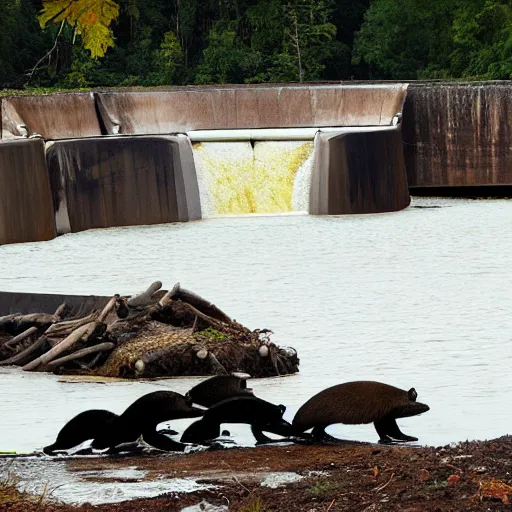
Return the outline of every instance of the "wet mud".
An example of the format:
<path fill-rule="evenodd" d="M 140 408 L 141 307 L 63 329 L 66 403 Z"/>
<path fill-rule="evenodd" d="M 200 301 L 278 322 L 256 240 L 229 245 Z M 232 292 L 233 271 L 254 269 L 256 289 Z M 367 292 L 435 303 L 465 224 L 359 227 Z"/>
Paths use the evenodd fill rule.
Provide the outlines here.
<path fill-rule="evenodd" d="M 486 510 L 508 510 L 512 493 L 510 469 L 512 462 L 512 437 L 507 436 L 492 441 L 470 442 L 441 447 L 367 445 L 273 446 L 194 453 L 179 457 L 159 454 L 109 458 L 77 458 L 64 460 L 44 459 L 46 465 L 65 464 L 68 473 L 86 472 L 93 478 L 110 475 L 112 484 L 125 476 L 137 480 L 143 478 L 188 479 L 205 486 L 196 491 L 167 493 L 151 499 L 138 499 L 94 506 L 88 503 L 77 506 L 55 503 L 50 495 L 42 499 L 28 496 L 0 503 L 0 511 L 47 512 L 127 512 L 132 511 L 173 512 L 205 501 L 214 506 L 236 511 L 351 511 L 358 512 L 423 511 L 436 512 Z"/>

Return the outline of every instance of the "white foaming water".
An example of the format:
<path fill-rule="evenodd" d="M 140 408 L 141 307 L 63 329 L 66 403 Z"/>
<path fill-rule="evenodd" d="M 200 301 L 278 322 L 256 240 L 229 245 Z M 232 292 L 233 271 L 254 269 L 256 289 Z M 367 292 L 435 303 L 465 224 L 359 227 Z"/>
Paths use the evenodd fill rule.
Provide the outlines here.
<path fill-rule="evenodd" d="M 299 375 L 251 382 L 257 396 L 287 405 L 287 420 L 311 395 L 335 383 L 365 379 L 382 381 L 406 389 L 416 387 L 419 401 L 427 403 L 432 409 L 420 417 L 407 418 L 397 422 L 405 433 L 417 436 L 422 444 L 438 445 L 456 441 L 497 437 L 512 432 L 512 414 L 508 406 L 512 391 L 509 344 L 512 337 L 512 272 L 512 234 L 506 221 L 512 217 L 512 202 L 506 200 L 482 201 L 438 199 L 415 199 L 412 205 L 440 205 L 434 209 L 409 209 L 392 214 L 330 217 L 303 216 L 219 218 L 183 224 L 97 230 L 62 236 L 50 242 L 0 246 L 0 290 L 92 294 L 135 293 L 160 278 L 168 288 L 178 281 L 185 287 L 199 293 L 251 328 L 271 328 L 275 333 L 273 339 L 280 344 L 297 348 L 301 362 Z M 62 383 L 53 375 L 32 374 L 18 370 L 1 369 L 0 450 L 32 451 L 51 443 L 64 423 L 76 414 L 89 408 L 105 408 L 119 413 L 140 395 L 158 389 L 189 390 L 199 379 L 173 379 L 156 382 L 86 383 Z M 329 429 L 333 434 L 354 440 L 377 441 L 373 425 L 340 425 Z M 248 444 L 252 441 L 248 427 L 228 426 L 239 442 Z M 180 432 L 189 419 L 169 425 Z"/>
<path fill-rule="evenodd" d="M 309 212 L 309 192 L 313 159 L 314 142 L 310 141 L 269 141 L 203 142 L 194 144 L 194 157 L 201 200 L 201 207 L 203 218 L 234 214 L 269 214 L 295 212 Z"/>

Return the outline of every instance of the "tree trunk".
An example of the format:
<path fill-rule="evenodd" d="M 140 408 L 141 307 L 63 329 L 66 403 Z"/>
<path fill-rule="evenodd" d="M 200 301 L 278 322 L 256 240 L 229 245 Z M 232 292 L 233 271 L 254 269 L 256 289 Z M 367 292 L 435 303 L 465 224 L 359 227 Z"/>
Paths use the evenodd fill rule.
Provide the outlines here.
<path fill-rule="evenodd" d="M 91 322 L 82 326 L 75 330 L 68 336 L 46 353 L 24 366 L 23 369 L 27 371 L 33 371 L 55 359 L 56 356 L 69 349 L 79 341 L 81 340 L 86 341 L 97 328 L 98 322 Z"/>
<path fill-rule="evenodd" d="M 7 359 L 0 362 L 1 366 L 21 364 L 31 355 L 39 349 L 43 347 L 48 340 L 45 336 L 41 336 L 41 337 L 28 347 L 24 350 L 13 356 Z"/>
<path fill-rule="evenodd" d="M 12 348 L 19 342 L 24 340 L 30 336 L 38 331 L 37 327 L 30 327 L 30 328 L 21 333 L 5 343 L 4 343 L 3 347 Z"/>
<path fill-rule="evenodd" d="M 148 289 L 135 296 L 130 298 L 127 302 L 128 307 L 140 307 L 148 305 L 151 301 L 152 296 L 162 287 L 162 282 L 156 281 L 150 285 Z"/>
<path fill-rule="evenodd" d="M 115 348 L 115 344 L 110 342 L 105 342 L 97 345 L 91 346 L 77 351 L 73 353 L 58 359 L 53 360 L 45 366 L 44 370 L 49 371 L 54 371 L 60 366 L 68 362 L 76 360 L 91 354 L 102 352 L 110 351 Z"/>

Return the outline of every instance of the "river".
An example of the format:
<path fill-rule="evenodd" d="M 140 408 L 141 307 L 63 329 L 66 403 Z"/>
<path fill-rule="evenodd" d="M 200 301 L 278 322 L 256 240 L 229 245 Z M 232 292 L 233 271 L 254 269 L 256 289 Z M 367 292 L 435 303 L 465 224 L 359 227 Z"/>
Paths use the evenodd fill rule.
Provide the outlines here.
<path fill-rule="evenodd" d="M 127 294 L 139 291 L 158 278 L 167 289 L 176 282 L 214 302 L 234 318 L 252 328 L 272 328 L 275 342 L 297 348 L 301 362 L 299 375 L 250 382 L 257 395 L 288 407 L 285 417 L 291 419 L 297 408 L 315 393 L 328 386 L 352 380 L 378 380 L 406 389 L 416 387 L 419 401 L 427 403 L 432 409 L 422 416 L 398 420 L 403 432 L 417 436 L 420 444 L 439 445 L 469 439 L 488 439 L 512 432 L 509 344 L 512 337 L 512 272 L 511 201 L 414 198 L 411 208 L 392 214 L 330 217 L 299 215 L 220 217 L 190 223 L 96 230 L 62 236 L 50 242 L 0 246 L 0 289 L 7 291 L 56 292 L 79 294 Z M 0 372 L 0 450 L 31 452 L 51 443 L 61 426 L 75 414 L 89 408 L 106 408 L 119 413 L 135 399 L 150 390 L 169 388 L 183 393 L 199 379 L 176 379 L 153 382 L 99 383 L 63 383 L 55 376 L 2 368 Z M 372 425 L 338 426 L 328 430 L 335 435 L 366 441 L 378 440 Z M 251 440 L 248 428 L 231 429 L 244 442 Z M 173 423 L 179 431 L 187 422 Z"/>

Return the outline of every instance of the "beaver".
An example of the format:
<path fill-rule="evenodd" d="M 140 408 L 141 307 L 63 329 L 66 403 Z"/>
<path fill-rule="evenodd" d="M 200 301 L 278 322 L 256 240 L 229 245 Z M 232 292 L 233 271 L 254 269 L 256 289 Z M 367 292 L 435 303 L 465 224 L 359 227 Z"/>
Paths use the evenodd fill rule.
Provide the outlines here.
<path fill-rule="evenodd" d="M 203 443 L 219 437 L 221 433 L 220 426 L 224 423 L 241 423 L 250 424 L 252 432 L 258 444 L 273 442 L 270 438 L 263 434 L 263 431 L 271 432 L 286 437 L 294 435 L 292 425 L 282 418 L 286 409 L 285 405 L 276 405 L 253 396 L 235 396 L 222 401 L 207 409 L 201 419 L 193 423 L 186 429 L 181 438 L 181 443 Z"/>
<path fill-rule="evenodd" d="M 185 396 L 190 398 L 192 402 L 205 407 L 210 407 L 219 402 L 234 396 L 254 396 L 253 390 L 247 387 L 247 379 L 251 377 L 246 374 L 234 374 L 230 375 L 220 375 L 212 377 L 202 381 L 187 392 Z"/>
<path fill-rule="evenodd" d="M 78 446 L 86 441 L 91 440 L 100 435 L 103 430 L 107 428 L 118 415 L 108 410 L 98 410 L 94 409 L 85 411 L 79 414 L 66 423 L 57 436 L 55 443 L 43 448 L 43 452 L 48 455 L 52 455 L 57 451 L 65 451 Z M 162 429 L 157 431 L 160 434 L 175 435 L 179 433 L 171 429 Z M 84 453 L 90 450 L 84 449 Z"/>
<path fill-rule="evenodd" d="M 330 438 L 324 431 L 327 426 L 338 423 L 351 424 L 363 424 L 373 422 L 381 443 L 396 441 L 417 441 L 417 438 L 403 434 L 396 423 L 395 419 L 418 415 L 428 411 L 430 406 L 416 401 L 418 392 L 413 388 L 407 391 L 383 383 L 370 381 L 356 381 L 333 386 L 322 391 L 311 398 L 297 411 L 292 423 L 293 427 L 302 433 L 313 427 L 312 435 L 318 440 L 326 440 Z"/>
<path fill-rule="evenodd" d="M 193 407 L 190 399 L 171 391 L 155 391 L 147 394 L 139 398 L 120 415 L 102 429 L 92 442 L 92 447 L 98 449 L 113 448 L 118 445 L 135 441 L 141 436 L 146 443 L 158 449 L 172 451 L 183 451 L 186 446 L 171 439 L 155 428 L 162 422 L 176 419 L 200 417 L 204 414 L 205 410 Z"/>
<path fill-rule="evenodd" d="M 56 451 L 67 450 L 75 447 L 88 440 L 94 439 L 98 435 L 112 423 L 119 416 L 107 410 L 98 410 L 94 409 L 85 411 L 77 415 L 64 425 L 58 434 L 54 444 L 42 448 L 45 454 L 51 455 Z"/>

